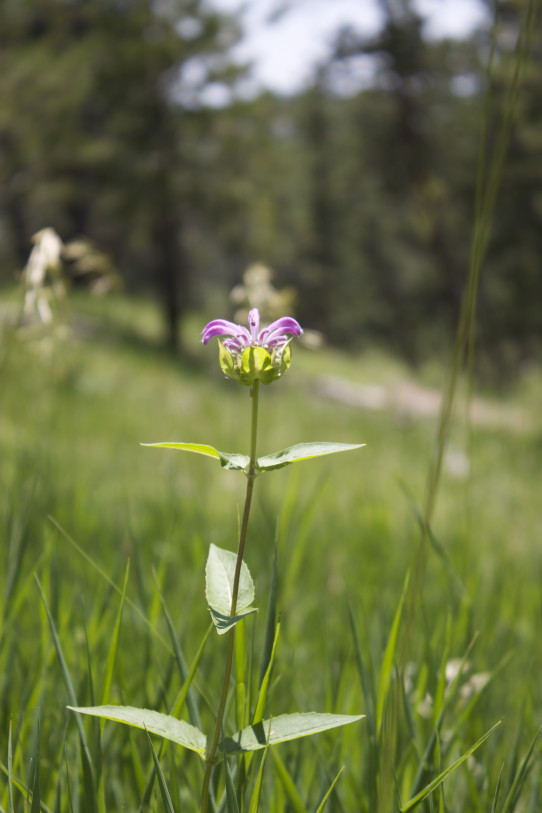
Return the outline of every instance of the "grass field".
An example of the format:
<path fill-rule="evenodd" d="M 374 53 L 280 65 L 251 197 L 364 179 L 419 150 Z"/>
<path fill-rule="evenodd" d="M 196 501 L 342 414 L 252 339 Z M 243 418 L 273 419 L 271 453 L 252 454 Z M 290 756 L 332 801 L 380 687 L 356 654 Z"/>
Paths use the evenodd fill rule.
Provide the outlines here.
<path fill-rule="evenodd" d="M 260 811 L 316 811 L 341 766 L 346 766 L 327 802 L 326 812 L 397 811 L 498 722 L 503 724 L 417 808 L 428 811 L 539 811 L 542 807 L 539 745 L 530 750 L 542 717 L 540 486 L 542 471 L 542 376 L 532 369 L 508 393 L 484 393 L 486 411 L 470 423 L 461 400 L 453 418 L 431 533 L 420 559 L 420 514 L 437 430 L 437 415 L 404 407 L 396 393 L 415 376 L 393 360 L 372 352 L 352 356 L 295 348 L 292 368 L 282 381 L 262 391 L 260 449 L 263 454 L 306 440 L 365 442 L 366 448 L 260 476 L 245 557 L 255 581 L 257 613 L 246 621 L 247 658 L 236 678 L 246 684 L 246 704 L 228 709 L 228 731 L 235 731 L 235 718 L 248 720 L 256 702 L 276 548 L 281 631 L 267 705 L 267 716 L 311 710 L 368 715 L 360 723 L 266 751 Z M 192 664 L 211 621 L 204 600 L 204 568 L 210 542 L 234 551 L 245 479 L 206 458 L 140 447 L 139 443 L 171 440 L 209 443 L 227 451 L 248 451 L 249 390 L 221 378 L 214 349 L 197 344 L 205 316 L 186 321 L 184 340 L 191 357 L 182 362 L 158 351 L 158 320 L 150 306 L 120 298 L 99 302 L 77 299 L 72 335 L 55 343 L 3 332 L 0 364 L 0 504 L 2 537 L 0 659 L 0 811 L 126 811 L 167 809 L 157 781 L 147 794 L 154 761 L 144 731 L 73 715 L 66 705 L 125 704 L 170 712 Z M 208 636 L 182 715 L 211 731 L 223 671 L 224 639 Z M 175 811 L 198 811 L 203 765 L 195 754 L 153 738 Z M 337 381 L 360 387 L 376 384 L 390 394 L 382 409 L 364 409 L 341 398 Z M 229 761 L 241 809 L 248 811 L 262 755 L 256 754 L 244 775 Z M 446 376 L 445 360 L 419 372 L 417 384 L 439 389 Z M 228 811 L 222 771 L 216 771 L 216 809 Z M 400 623 L 393 627 L 408 571 L 412 574 Z M 337 398 L 321 394 L 330 375 Z M 124 576 L 127 594 L 119 621 Z"/>

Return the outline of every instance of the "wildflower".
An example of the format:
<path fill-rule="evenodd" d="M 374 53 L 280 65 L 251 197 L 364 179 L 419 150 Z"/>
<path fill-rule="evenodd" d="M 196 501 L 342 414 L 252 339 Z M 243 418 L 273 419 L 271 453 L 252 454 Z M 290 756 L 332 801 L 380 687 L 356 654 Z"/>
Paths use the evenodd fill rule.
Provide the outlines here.
<path fill-rule="evenodd" d="M 282 317 L 260 330 L 260 316 L 257 308 L 253 308 L 248 314 L 249 329 L 226 320 L 217 319 L 207 323 L 202 332 L 202 343 L 206 344 L 214 337 L 225 337 L 219 343 L 219 359 L 222 370 L 226 376 L 233 378 L 248 386 L 257 380 L 268 384 L 280 377 L 290 367 L 290 341 L 303 333 L 299 323 L 291 317 Z"/>

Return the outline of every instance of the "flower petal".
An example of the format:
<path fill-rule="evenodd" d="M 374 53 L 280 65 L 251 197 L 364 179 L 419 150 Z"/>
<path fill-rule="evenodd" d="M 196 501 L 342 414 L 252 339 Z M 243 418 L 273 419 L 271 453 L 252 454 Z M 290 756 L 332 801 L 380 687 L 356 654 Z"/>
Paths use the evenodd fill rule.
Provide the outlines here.
<path fill-rule="evenodd" d="M 211 338 L 218 336 L 231 336 L 241 340 L 243 345 L 250 344 L 251 338 L 249 331 L 244 327 L 233 323 L 227 320 L 216 319 L 210 322 L 205 326 L 202 332 L 202 343 L 207 344 Z"/>
<path fill-rule="evenodd" d="M 250 310 L 248 317 L 248 321 L 250 329 L 251 337 L 251 344 L 254 345 L 258 344 L 258 337 L 260 321 L 260 315 L 257 307 Z"/>
<path fill-rule="evenodd" d="M 237 354 L 242 352 L 246 345 L 238 339 L 234 337 L 225 338 L 222 343 L 230 352 Z"/>
<path fill-rule="evenodd" d="M 280 316 L 282 317 L 263 328 L 260 332 L 258 339 L 262 344 L 267 344 L 272 335 L 273 340 L 277 336 L 284 335 L 285 333 L 289 333 L 293 336 L 301 336 L 303 330 L 299 322 L 294 319 L 290 316 Z"/>
<path fill-rule="evenodd" d="M 263 345 L 274 346 L 279 338 L 287 334 L 294 336 L 298 336 L 302 334 L 303 330 L 297 321 L 291 317 L 285 316 L 273 322 L 261 331 L 258 338 L 259 342 Z"/>

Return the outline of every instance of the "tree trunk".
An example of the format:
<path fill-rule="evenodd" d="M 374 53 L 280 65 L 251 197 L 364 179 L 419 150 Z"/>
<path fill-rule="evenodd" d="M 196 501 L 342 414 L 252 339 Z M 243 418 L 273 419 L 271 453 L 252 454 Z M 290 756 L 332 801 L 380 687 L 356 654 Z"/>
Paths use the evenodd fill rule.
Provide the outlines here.
<path fill-rule="evenodd" d="M 18 157 L 15 139 L 10 132 L 2 131 L 0 135 L 0 149 L 5 158 L 6 177 L 2 179 L 1 188 L 0 204 L 5 211 L 5 217 L 10 227 L 13 253 L 16 261 L 22 268 L 25 264 L 31 248 L 30 241 L 31 236 L 28 231 L 23 195 L 17 188 L 17 181 L 16 176 L 18 171 L 22 171 L 22 165 Z"/>
<path fill-rule="evenodd" d="M 170 352 L 177 353 L 182 349 L 179 335 L 181 320 L 184 313 L 187 299 L 187 289 L 188 277 L 186 261 L 182 247 L 182 218 L 170 186 L 169 178 L 165 172 L 161 172 L 157 182 L 160 204 L 155 207 L 155 217 L 153 227 L 153 238 L 156 248 L 157 276 L 156 280 L 161 301 L 165 330 L 165 345 Z"/>

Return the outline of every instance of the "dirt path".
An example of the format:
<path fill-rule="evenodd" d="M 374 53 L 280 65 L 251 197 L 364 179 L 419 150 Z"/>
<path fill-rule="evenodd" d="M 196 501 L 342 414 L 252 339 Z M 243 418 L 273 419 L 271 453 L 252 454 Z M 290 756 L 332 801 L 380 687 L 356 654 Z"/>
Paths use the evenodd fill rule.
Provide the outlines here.
<path fill-rule="evenodd" d="M 426 387 L 410 380 L 403 380 L 389 385 L 373 384 L 360 384 L 338 376 L 328 376 L 317 379 L 314 389 L 319 395 L 353 407 L 371 410 L 388 410 L 393 412 L 399 417 L 410 418 L 438 416 L 442 396 L 438 390 Z M 470 401 L 469 414 L 473 424 L 491 427 L 504 427 L 518 431 L 527 431 L 531 425 L 530 417 L 525 410 L 474 396 Z"/>

